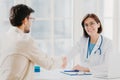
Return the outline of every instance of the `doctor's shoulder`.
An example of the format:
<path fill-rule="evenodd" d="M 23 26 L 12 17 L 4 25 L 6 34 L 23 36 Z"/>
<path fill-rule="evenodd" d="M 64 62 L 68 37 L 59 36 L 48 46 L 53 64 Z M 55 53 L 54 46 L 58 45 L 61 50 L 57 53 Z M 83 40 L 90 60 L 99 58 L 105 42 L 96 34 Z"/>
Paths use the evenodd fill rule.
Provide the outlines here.
<path fill-rule="evenodd" d="M 81 44 L 86 43 L 87 43 L 88 39 L 87 37 L 81 36 L 78 42 Z"/>
<path fill-rule="evenodd" d="M 103 44 L 107 45 L 111 45 L 112 47 L 113 43 L 112 40 L 104 36 L 103 37 Z"/>
<path fill-rule="evenodd" d="M 81 36 L 77 42 L 76 41 L 75 46 L 84 47 L 85 44 L 87 44 L 88 38 L 87 38 L 83 36 Z"/>
<path fill-rule="evenodd" d="M 107 51 L 110 50 L 111 51 L 113 47 L 113 43 L 112 40 L 106 37 L 103 37 L 103 46 L 102 44 L 103 48 L 102 46 L 103 50 L 103 51 Z"/>

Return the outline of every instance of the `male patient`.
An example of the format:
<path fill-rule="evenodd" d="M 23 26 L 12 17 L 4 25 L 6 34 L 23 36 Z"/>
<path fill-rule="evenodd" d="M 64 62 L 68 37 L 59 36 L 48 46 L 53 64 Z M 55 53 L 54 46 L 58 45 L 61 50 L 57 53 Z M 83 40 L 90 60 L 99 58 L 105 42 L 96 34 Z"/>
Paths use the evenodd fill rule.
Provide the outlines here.
<path fill-rule="evenodd" d="M 19 4 L 17 5 L 16 5 L 11 8 L 10 15 L 9 19 L 12 26 L 9 31 L 5 35 L 0 45 L 2 46 L 0 54 L 3 54 L 0 57 L 0 80 L 34 80 L 33 77 L 33 72 L 34 64 L 37 64 L 47 69 L 63 68 L 65 67 L 67 62 L 66 57 L 51 57 L 43 53 L 38 47 L 35 42 L 27 33 L 31 32 L 30 31 L 31 19 L 32 19 L 31 15 L 34 11 L 33 9 L 23 4 Z"/>

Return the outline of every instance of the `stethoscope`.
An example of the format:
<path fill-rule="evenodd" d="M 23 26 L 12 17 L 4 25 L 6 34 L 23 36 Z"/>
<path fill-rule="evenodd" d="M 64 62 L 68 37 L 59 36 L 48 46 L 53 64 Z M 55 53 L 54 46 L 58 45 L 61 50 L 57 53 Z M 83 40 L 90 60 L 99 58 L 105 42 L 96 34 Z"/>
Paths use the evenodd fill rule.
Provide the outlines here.
<path fill-rule="evenodd" d="M 97 50 L 93 52 L 95 53 L 93 54 L 96 54 L 98 51 L 100 56 L 102 52 L 101 50 L 101 46 L 103 42 L 103 36 L 101 34 L 101 41 L 99 46 Z M 89 53 L 87 48 L 87 54 L 86 58 L 88 58 L 89 57 Z M 89 45 L 90 41 L 90 39 L 88 42 Z"/>

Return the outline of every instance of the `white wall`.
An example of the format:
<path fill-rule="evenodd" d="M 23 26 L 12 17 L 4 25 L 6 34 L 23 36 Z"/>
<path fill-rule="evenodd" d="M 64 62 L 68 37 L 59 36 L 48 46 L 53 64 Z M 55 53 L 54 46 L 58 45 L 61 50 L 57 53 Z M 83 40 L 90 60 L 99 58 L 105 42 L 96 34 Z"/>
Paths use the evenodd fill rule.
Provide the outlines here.
<path fill-rule="evenodd" d="M 114 48 L 118 51 L 120 51 L 120 1 L 118 0 L 114 0 L 114 13 L 113 17 L 114 15 L 113 24 L 113 36 L 114 46 L 117 48 Z"/>

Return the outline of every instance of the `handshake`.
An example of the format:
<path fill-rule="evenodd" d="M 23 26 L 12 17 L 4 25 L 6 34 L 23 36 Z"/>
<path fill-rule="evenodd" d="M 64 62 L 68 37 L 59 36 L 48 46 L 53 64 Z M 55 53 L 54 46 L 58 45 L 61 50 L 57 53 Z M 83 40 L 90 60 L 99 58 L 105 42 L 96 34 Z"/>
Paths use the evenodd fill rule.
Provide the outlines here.
<path fill-rule="evenodd" d="M 64 68 L 66 67 L 68 62 L 67 57 L 62 57 L 62 62 L 63 62 L 61 67 Z"/>

